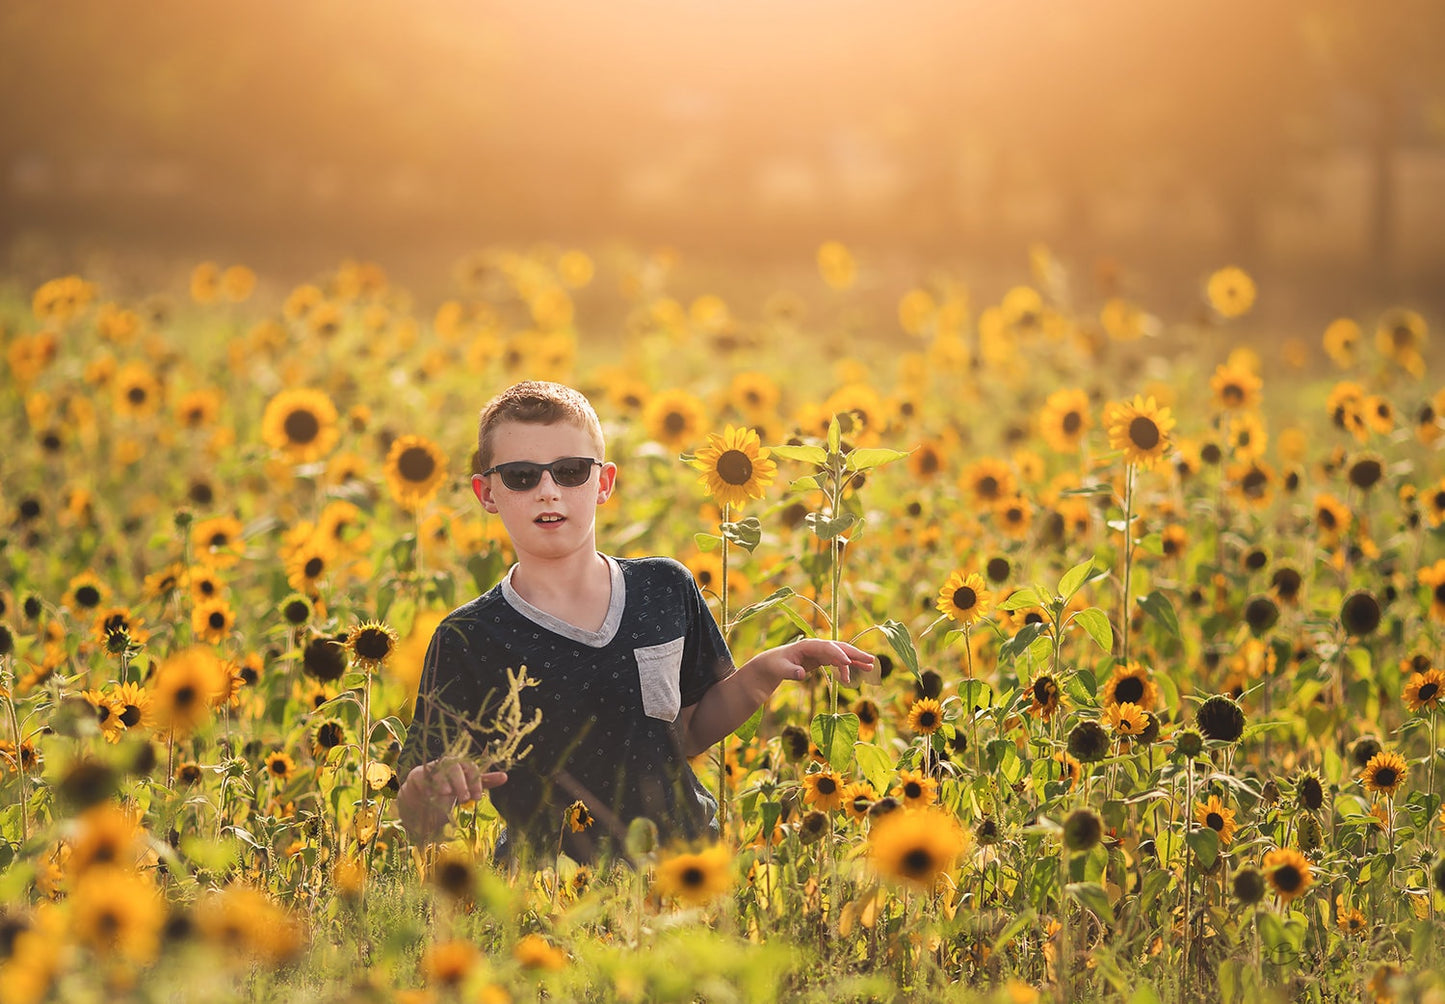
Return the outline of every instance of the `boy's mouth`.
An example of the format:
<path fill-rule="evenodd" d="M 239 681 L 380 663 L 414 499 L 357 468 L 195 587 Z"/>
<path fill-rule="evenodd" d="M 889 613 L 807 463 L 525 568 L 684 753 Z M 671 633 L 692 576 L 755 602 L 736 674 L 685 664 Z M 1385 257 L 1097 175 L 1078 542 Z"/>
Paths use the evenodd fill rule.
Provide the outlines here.
<path fill-rule="evenodd" d="M 533 522 L 543 525 L 554 525 L 559 524 L 565 521 L 565 517 L 558 514 L 553 514 L 552 513 L 539 515 Z"/>

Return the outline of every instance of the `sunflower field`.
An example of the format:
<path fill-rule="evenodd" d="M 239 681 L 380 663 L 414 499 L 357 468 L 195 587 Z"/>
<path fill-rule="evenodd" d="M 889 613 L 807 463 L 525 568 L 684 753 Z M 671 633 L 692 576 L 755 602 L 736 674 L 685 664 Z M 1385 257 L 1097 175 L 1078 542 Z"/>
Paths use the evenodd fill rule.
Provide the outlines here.
<path fill-rule="evenodd" d="M 980 300 L 957 274 L 891 289 L 854 248 L 826 242 L 796 289 L 687 291 L 668 252 L 488 248 L 457 264 L 449 299 L 425 307 L 374 263 L 348 261 L 296 288 L 273 286 L 246 266 L 201 263 L 178 278 L 183 294 L 127 290 L 72 274 L 0 295 L 0 1004 L 105 1000 L 444 1001 L 1445 1000 L 1436 954 L 1445 926 L 1445 779 L 1439 723 L 1445 693 L 1445 398 L 1425 316 L 1402 304 L 1288 337 L 1254 323 L 1255 278 L 1231 265 L 1200 275 L 1197 306 L 1171 318 L 1107 285 L 1088 290 L 1039 247 L 1001 298 Z M 395 771 L 430 633 L 445 613 L 496 583 L 512 561 L 505 533 L 470 495 L 478 409 L 496 392 L 524 377 L 582 388 L 602 415 L 619 489 L 597 515 L 603 551 L 676 556 L 694 571 L 738 659 L 803 635 L 846 640 L 876 653 L 879 673 L 851 687 L 826 673 L 782 690 L 745 726 L 693 766 L 720 798 L 722 839 L 712 846 L 660 846 L 646 824 L 629 830 L 626 861 L 585 866 L 560 855 L 525 869 L 491 859 L 501 822 L 487 800 L 458 807 L 443 843 L 415 847 L 397 822 Z M 557 827 L 593 826 L 579 803 Z"/>

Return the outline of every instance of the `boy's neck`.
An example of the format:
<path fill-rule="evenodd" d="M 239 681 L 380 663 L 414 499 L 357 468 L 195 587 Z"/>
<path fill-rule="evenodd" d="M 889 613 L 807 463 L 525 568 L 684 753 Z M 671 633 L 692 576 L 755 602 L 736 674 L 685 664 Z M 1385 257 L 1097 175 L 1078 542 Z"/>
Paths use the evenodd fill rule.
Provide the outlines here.
<path fill-rule="evenodd" d="M 589 631 L 597 630 L 605 619 L 611 597 L 612 573 L 608 560 L 595 550 L 564 558 L 519 560 L 511 576 L 512 589 L 529 604 L 575 626 Z"/>

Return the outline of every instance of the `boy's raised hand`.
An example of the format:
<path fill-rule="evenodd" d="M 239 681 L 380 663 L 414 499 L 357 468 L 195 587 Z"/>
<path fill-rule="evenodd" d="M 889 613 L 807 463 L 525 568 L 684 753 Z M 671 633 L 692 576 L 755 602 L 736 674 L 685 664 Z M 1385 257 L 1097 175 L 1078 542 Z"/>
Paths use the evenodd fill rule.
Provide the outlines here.
<path fill-rule="evenodd" d="M 873 670 L 875 663 L 873 655 L 845 642 L 816 638 L 805 638 L 774 649 L 767 653 L 774 662 L 773 668 L 780 679 L 804 680 L 810 672 L 828 664 L 834 667 L 845 684 L 852 683 L 855 676 L 864 677 Z"/>
<path fill-rule="evenodd" d="M 415 767 L 407 776 L 397 796 L 398 810 L 403 824 L 412 840 L 425 840 L 436 836 L 444 827 L 456 805 L 477 800 L 489 789 L 500 785 L 507 780 L 506 772 L 484 771 L 473 761 L 457 757 L 444 757 Z"/>

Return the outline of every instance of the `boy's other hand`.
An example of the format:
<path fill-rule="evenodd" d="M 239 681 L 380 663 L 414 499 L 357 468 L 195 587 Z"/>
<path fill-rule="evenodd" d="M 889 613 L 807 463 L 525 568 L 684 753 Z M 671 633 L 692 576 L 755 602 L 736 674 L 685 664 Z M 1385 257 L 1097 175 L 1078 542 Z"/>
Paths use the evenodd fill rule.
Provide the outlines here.
<path fill-rule="evenodd" d="M 408 775 L 398 793 L 398 809 L 403 824 L 412 840 L 425 840 L 436 836 L 444 827 L 456 805 L 477 800 L 489 789 L 505 783 L 508 774 L 501 771 L 484 771 L 473 761 L 452 757 L 445 757 L 416 767 Z"/>
<path fill-rule="evenodd" d="M 813 671 L 825 665 L 834 666 L 844 684 L 852 683 L 855 676 L 864 676 L 874 668 L 875 659 L 873 655 L 845 642 L 809 637 L 772 649 L 770 655 L 774 656 L 774 669 L 781 679 L 803 680 Z"/>

